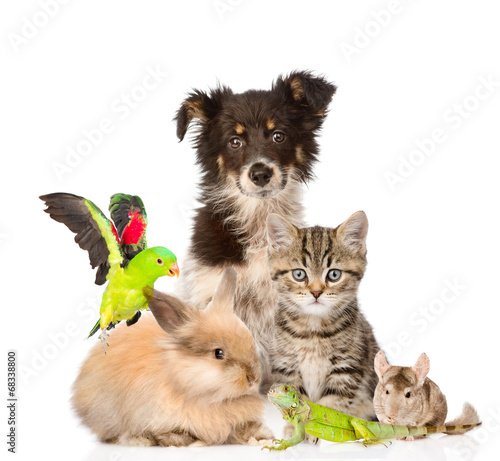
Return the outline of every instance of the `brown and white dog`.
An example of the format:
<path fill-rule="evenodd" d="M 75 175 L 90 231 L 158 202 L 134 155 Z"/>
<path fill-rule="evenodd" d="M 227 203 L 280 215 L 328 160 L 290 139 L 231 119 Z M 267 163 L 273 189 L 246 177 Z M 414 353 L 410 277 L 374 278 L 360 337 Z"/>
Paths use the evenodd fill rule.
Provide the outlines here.
<path fill-rule="evenodd" d="M 273 84 L 271 90 L 251 90 L 238 94 L 223 85 L 208 92 L 194 90 L 182 104 L 175 117 L 178 137 L 182 141 L 193 119 L 198 122 L 195 140 L 197 161 L 202 171 L 199 199 L 203 206 L 196 211 L 190 247 L 182 268 L 178 294 L 187 302 L 201 308 L 207 305 L 226 266 L 233 266 L 238 273 L 238 286 L 235 298 L 235 312 L 246 324 L 256 339 L 260 352 L 262 372 L 261 391 L 269 385 L 268 350 L 272 340 L 276 295 L 268 273 L 266 223 L 269 212 L 279 214 L 298 227 L 302 225 L 301 185 L 312 178 L 312 168 L 317 159 L 318 151 L 316 137 L 323 122 L 336 87 L 323 78 L 307 72 L 294 72 L 287 76 L 280 76 Z"/>

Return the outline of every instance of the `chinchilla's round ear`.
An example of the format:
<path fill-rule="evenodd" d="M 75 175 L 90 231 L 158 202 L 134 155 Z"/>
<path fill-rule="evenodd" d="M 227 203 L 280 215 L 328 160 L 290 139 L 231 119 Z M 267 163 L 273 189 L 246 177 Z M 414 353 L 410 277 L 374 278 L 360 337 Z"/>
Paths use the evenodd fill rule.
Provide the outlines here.
<path fill-rule="evenodd" d="M 222 277 L 218 284 L 213 297 L 206 309 L 217 310 L 229 312 L 233 312 L 234 295 L 235 295 L 237 283 L 237 272 L 231 267 L 224 269 Z"/>
<path fill-rule="evenodd" d="M 346 221 L 337 228 L 337 237 L 347 246 L 357 250 L 361 250 L 365 249 L 368 227 L 368 222 L 366 214 L 362 211 L 359 211 L 355 213 Z"/>
<path fill-rule="evenodd" d="M 430 360 L 428 356 L 424 353 L 422 353 L 417 360 L 416 364 L 412 368 L 418 380 L 418 386 L 422 386 L 429 372 L 430 368 Z"/>
<path fill-rule="evenodd" d="M 197 314 L 198 310 L 194 307 L 186 303 L 174 296 L 146 287 L 143 292 L 148 301 L 148 306 L 153 315 L 158 323 L 167 333 L 172 334 L 181 326 L 193 318 Z"/>
<path fill-rule="evenodd" d="M 277 252 L 290 246 L 297 237 L 298 231 L 296 227 L 280 216 L 272 213 L 267 217 L 267 231 L 268 247 L 270 252 Z"/>
<path fill-rule="evenodd" d="M 374 361 L 374 368 L 376 373 L 380 380 L 383 376 L 389 368 L 390 366 L 387 361 L 383 351 L 381 349 L 376 355 Z"/>
<path fill-rule="evenodd" d="M 199 90 L 195 90 L 188 95 L 177 112 L 174 120 L 177 124 L 177 136 L 181 142 L 183 140 L 189 126 L 194 119 L 197 119 L 202 126 L 209 120 L 215 116 L 222 107 L 224 99 L 228 96 L 234 94 L 230 88 L 223 86 L 219 86 L 211 90 L 209 94 Z"/>

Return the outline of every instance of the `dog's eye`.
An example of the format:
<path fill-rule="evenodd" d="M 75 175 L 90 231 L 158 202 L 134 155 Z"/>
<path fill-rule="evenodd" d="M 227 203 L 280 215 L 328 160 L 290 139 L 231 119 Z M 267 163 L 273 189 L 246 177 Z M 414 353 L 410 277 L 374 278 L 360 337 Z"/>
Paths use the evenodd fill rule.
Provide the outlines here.
<path fill-rule="evenodd" d="M 275 131 L 273 134 L 273 141 L 276 143 L 282 143 L 285 139 L 285 135 L 283 132 L 279 131 Z"/>
<path fill-rule="evenodd" d="M 237 149 L 241 147 L 242 146 L 242 142 L 240 138 L 236 137 L 233 137 L 229 140 L 229 144 L 231 148 Z"/>

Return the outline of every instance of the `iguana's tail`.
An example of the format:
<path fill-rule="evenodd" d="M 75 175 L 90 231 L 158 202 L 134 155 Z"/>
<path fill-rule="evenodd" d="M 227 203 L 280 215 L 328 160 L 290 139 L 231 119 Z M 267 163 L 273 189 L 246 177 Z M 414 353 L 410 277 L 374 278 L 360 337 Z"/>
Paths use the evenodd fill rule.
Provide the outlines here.
<path fill-rule="evenodd" d="M 474 407 L 469 403 L 465 402 L 463 406 L 462 412 L 460 416 L 456 418 L 451 421 L 445 423 L 446 426 L 464 426 L 463 430 L 458 429 L 452 432 L 445 431 L 446 434 L 452 435 L 463 434 L 471 429 L 476 426 L 480 424 L 480 419 L 478 414 Z M 464 427 L 468 425 L 468 428 Z"/>
<path fill-rule="evenodd" d="M 462 434 L 482 424 L 481 422 L 477 422 L 477 423 L 454 425 L 447 424 L 443 426 L 426 426 L 422 427 L 408 426 L 394 426 L 394 437 L 404 437 L 431 434 L 439 433 L 454 434 Z"/>

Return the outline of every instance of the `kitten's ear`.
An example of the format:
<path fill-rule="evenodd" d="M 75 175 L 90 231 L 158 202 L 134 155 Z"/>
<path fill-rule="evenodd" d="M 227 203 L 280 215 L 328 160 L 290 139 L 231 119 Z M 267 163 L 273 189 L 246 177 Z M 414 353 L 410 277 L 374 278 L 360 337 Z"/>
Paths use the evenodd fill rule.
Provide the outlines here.
<path fill-rule="evenodd" d="M 349 219 L 339 226 L 337 230 L 337 236 L 346 245 L 359 250 L 365 248 L 366 239 L 368 230 L 368 221 L 366 215 L 363 211 L 358 211 L 352 215 Z"/>
<path fill-rule="evenodd" d="M 417 360 L 416 364 L 412 368 L 416 375 L 418 380 L 418 387 L 422 386 L 425 380 L 430 369 L 430 360 L 426 354 L 422 353 Z"/>
<path fill-rule="evenodd" d="M 279 251 L 291 245 L 298 234 L 297 228 L 290 223 L 285 219 L 276 214 L 270 214 L 267 219 L 267 226 L 268 248 L 272 251 Z"/>
<path fill-rule="evenodd" d="M 376 373 L 380 380 L 383 376 L 389 368 L 390 366 L 387 362 L 386 358 L 382 350 L 381 350 L 376 354 L 374 362 L 374 368 Z"/>

